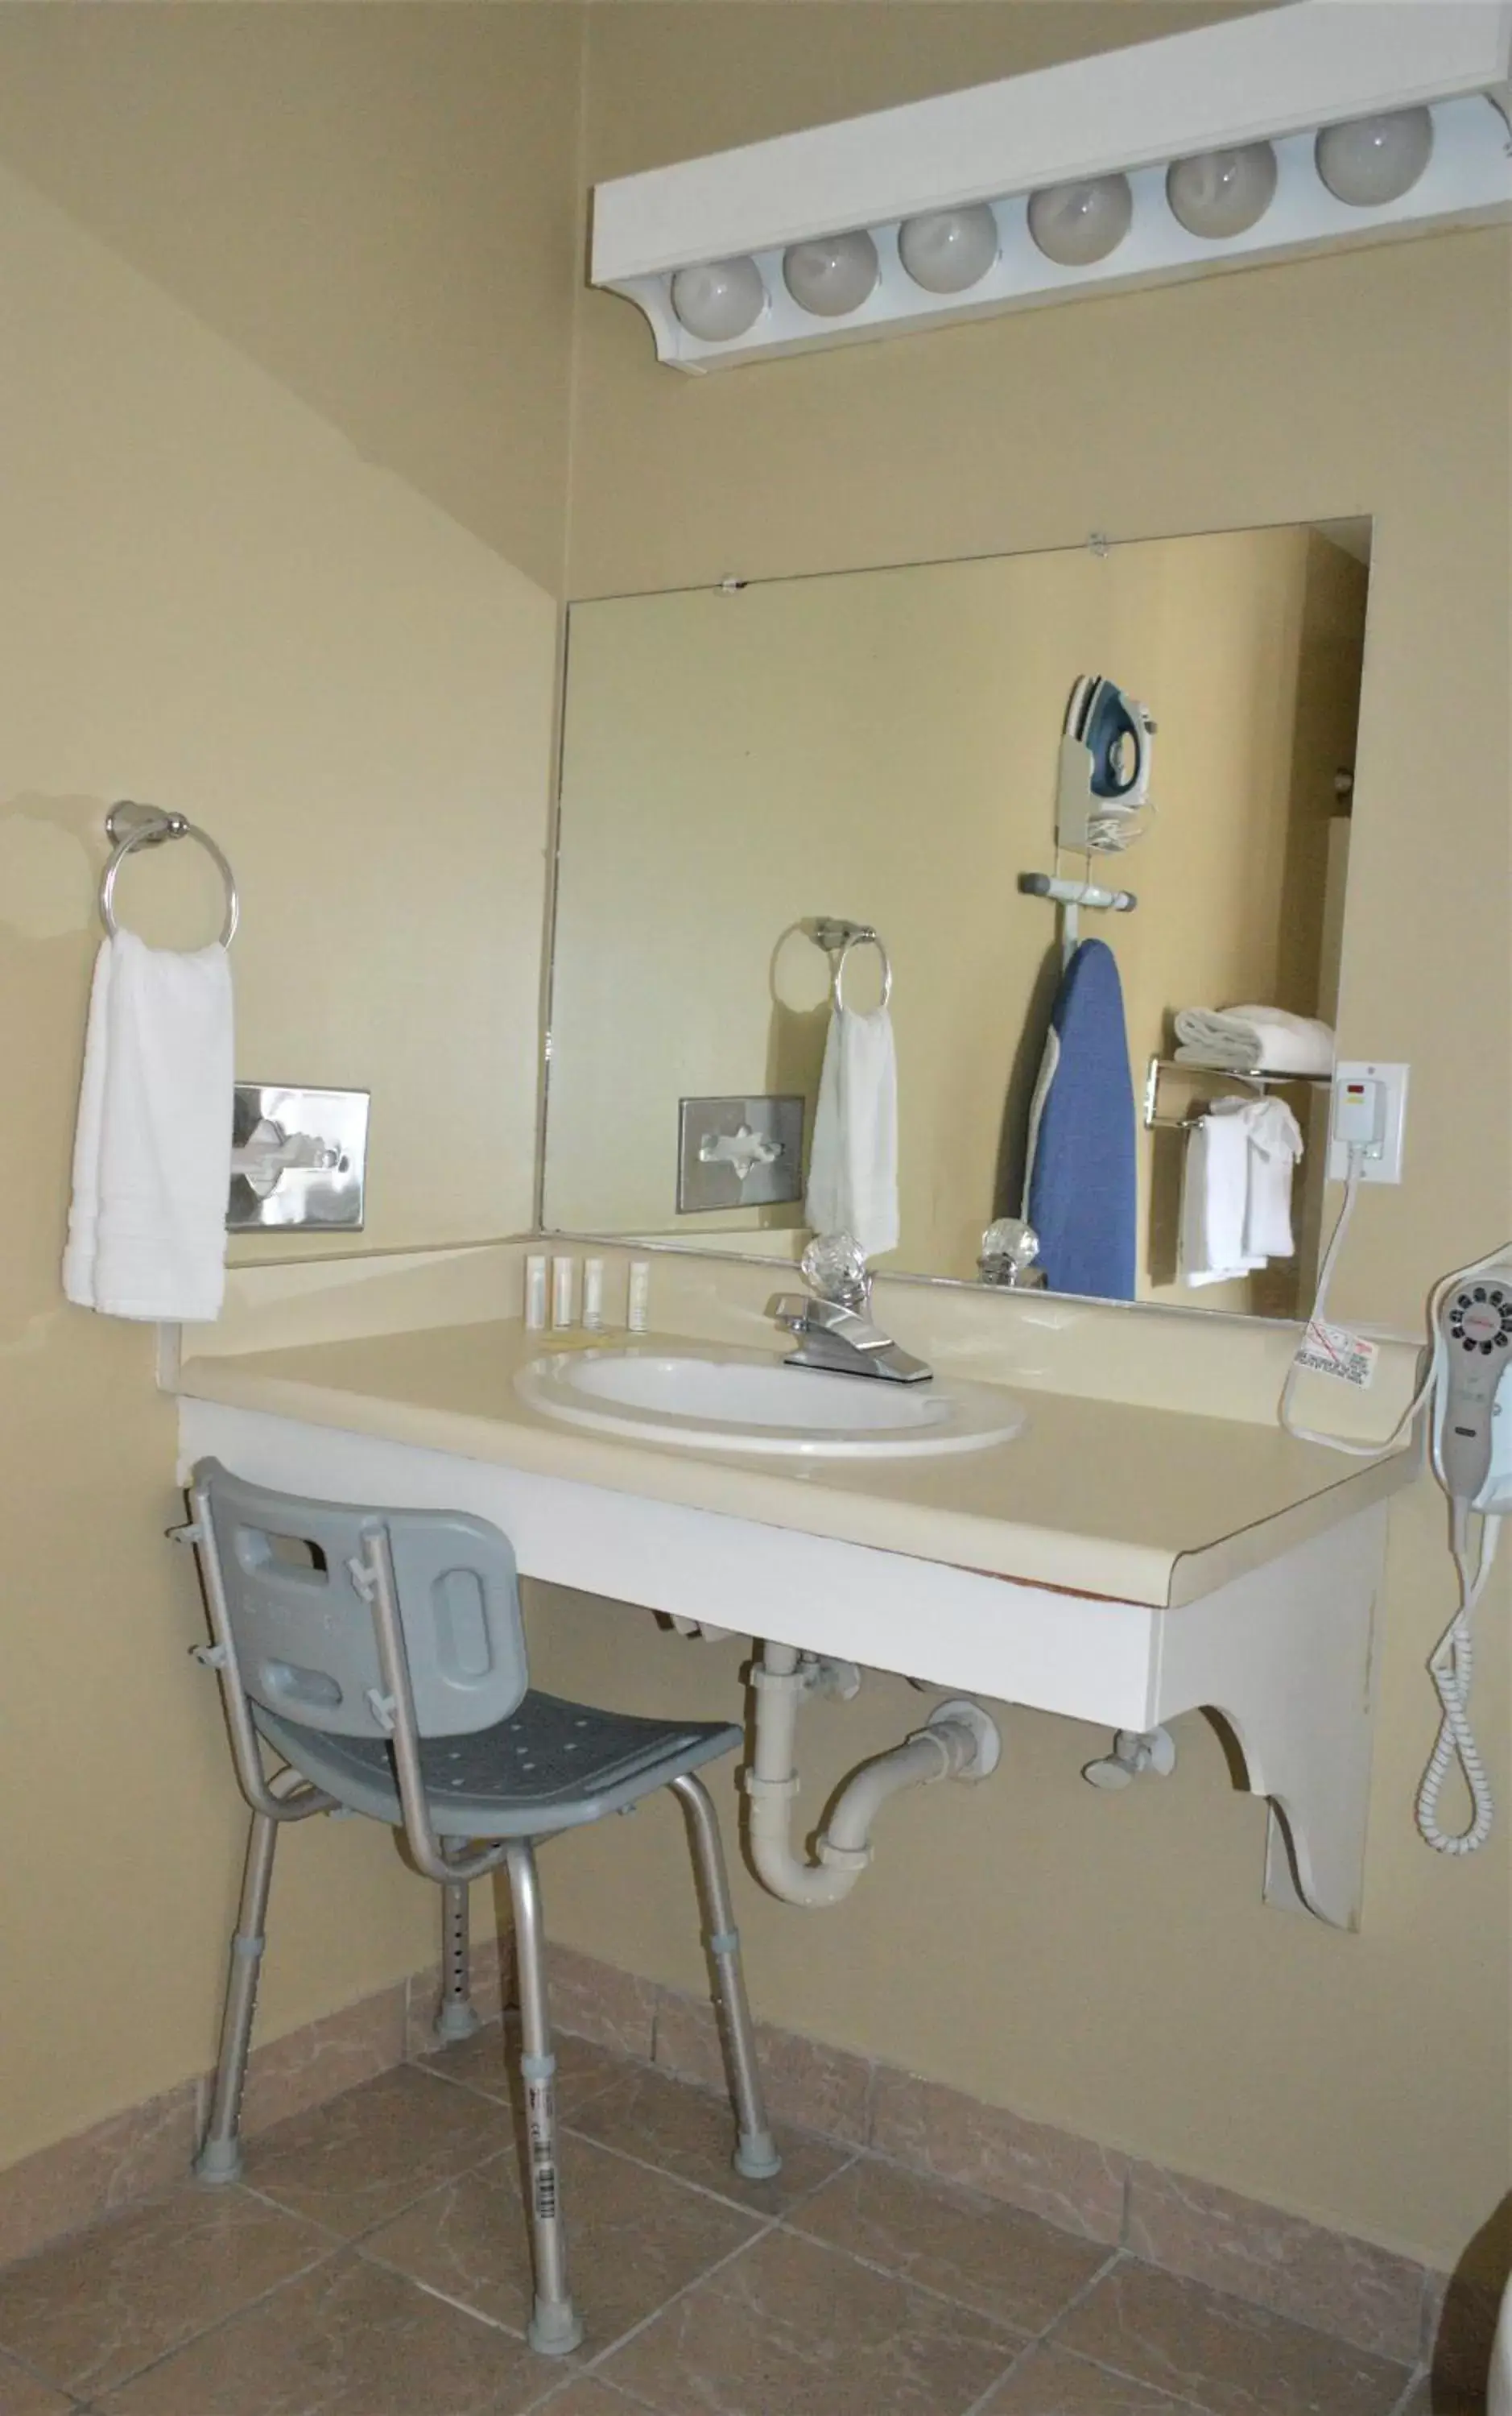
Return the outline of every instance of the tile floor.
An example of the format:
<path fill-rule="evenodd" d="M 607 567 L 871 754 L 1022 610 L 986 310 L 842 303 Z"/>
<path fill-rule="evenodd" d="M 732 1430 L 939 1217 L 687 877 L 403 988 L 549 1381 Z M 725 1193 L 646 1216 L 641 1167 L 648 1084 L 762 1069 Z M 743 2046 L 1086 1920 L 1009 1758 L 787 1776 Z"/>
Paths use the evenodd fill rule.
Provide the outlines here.
<path fill-rule="evenodd" d="M 514 2144 L 509 2040 L 497 2024 L 462 2046 L 392 2071 L 254 2138 L 243 2185 L 210 2193 L 185 2182 L 0 2273 L 0 2416 L 1430 2416 L 1430 2388 L 1406 2369 L 1197 2285 L 1177 2280 L 1012 2209 L 817 2137 L 780 2133 L 786 2167 L 774 2182 L 746 2183 L 730 2170 L 728 2110 L 722 2101 L 576 2037 L 558 2037 L 564 2191 L 587 2344 L 566 2363 L 539 2359 L 523 2343 L 530 2275 Z"/>

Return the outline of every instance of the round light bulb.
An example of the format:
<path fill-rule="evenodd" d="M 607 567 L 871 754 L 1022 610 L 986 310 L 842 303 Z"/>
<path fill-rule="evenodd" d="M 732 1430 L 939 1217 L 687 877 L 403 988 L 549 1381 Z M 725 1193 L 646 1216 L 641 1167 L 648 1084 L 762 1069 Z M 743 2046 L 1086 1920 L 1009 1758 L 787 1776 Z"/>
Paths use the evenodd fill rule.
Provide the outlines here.
<path fill-rule="evenodd" d="M 1052 261 L 1063 266 L 1087 266 L 1108 256 L 1127 235 L 1132 218 L 1132 195 L 1127 177 L 1119 174 L 1046 188 L 1032 194 L 1028 204 L 1028 229 L 1038 248 Z"/>
<path fill-rule="evenodd" d="M 905 269 L 915 283 L 929 293 L 947 294 L 964 291 L 979 283 L 996 261 L 999 248 L 996 222 L 990 206 L 980 204 L 925 214 L 904 221 L 899 232 L 899 251 Z"/>
<path fill-rule="evenodd" d="M 682 267 L 674 274 L 671 286 L 672 308 L 680 322 L 691 334 L 705 341 L 728 341 L 747 332 L 762 313 L 767 298 L 761 275 L 753 259 L 741 256 Z"/>
<path fill-rule="evenodd" d="M 1316 139 L 1315 155 L 1318 173 L 1328 189 L 1341 202 L 1353 207 L 1377 207 L 1401 197 L 1416 184 L 1430 161 L 1433 146 L 1433 121 L 1428 106 L 1420 106 L 1325 127 Z"/>
<path fill-rule="evenodd" d="M 822 317 L 842 317 L 857 310 L 872 294 L 879 274 L 878 256 L 871 236 L 862 230 L 802 242 L 788 249 L 784 257 L 784 279 L 792 297 L 803 310 Z"/>
<path fill-rule="evenodd" d="M 1169 168 L 1166 182 L 1167 198 L 1174 216 L 1192 234 L 1211 241 L 1234 236 L 1254 226 L 1268 207 L 1276 191 L 1278 173 L 1275 152 L 1268 142 L 1258 143 L 1179 159 Z"/>

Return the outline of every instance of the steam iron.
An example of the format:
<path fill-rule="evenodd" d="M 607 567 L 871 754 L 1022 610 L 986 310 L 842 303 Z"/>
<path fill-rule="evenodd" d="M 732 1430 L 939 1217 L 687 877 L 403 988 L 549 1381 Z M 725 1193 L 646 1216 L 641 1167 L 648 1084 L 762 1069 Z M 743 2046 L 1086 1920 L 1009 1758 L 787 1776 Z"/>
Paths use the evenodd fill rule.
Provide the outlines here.
<path fill-rule="evenodd" d="M 1073 685 L 1063 725 L 1057 800 L 1057 844 L 1075 853 L 1118 852 L 1141 834 L 1134 819 L 1147 804 L 1156 723 L 1148 709 L 1103 674 L 1082 674 Z"/>

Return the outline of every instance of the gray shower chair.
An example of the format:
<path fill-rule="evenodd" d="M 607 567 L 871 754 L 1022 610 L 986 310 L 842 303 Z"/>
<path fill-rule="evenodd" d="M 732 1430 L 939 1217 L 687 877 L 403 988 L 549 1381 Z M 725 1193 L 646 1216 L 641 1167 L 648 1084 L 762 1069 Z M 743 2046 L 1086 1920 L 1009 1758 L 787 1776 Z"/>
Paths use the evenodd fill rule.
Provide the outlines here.
<path fill-rule="evenodd" d="M 736 1726 L 653 1720 L 594 1709 L 530 1689 L 514 1551 L 501 1532 L 470 1515 L 321 1503 L 261 1489 L 205 1458 L 192 1471 L 192 1524 L 174 1533 L 198 1550 L 214 1641 L 200 1653 L 218 1673 L 236 1776 L 252 1816 L 210 2117 L 195 2169 L 207 2183 L 234 2181 L 241 2169 L 238 2122 L 278 1825 L 339 1808 L 402 1828 L 416 1867 L 443 1890 L 442 2037 L 465 2035 L 476 2024 L 468 1997 L 467 1884 L 503 1863 L 513 1900 L 522 2037 L 526 2184 L 534 2273 L 531 2345 L 546 2354 L 566 2354 L 583 2336 L 570 2293 L 557 2160 L 551 2043 L 534 1842 L 628 1808 L 662 1786 L 674 1790 L 688 1820 L 737 2130 L 734 2164 L 748 2178 L 771 2177 L 781 2165 L 767 2123 L 716 1814 L 696 1769 L 741 1744 Z M 262 1743 L 286 1767 L 268 1779 Z"/>

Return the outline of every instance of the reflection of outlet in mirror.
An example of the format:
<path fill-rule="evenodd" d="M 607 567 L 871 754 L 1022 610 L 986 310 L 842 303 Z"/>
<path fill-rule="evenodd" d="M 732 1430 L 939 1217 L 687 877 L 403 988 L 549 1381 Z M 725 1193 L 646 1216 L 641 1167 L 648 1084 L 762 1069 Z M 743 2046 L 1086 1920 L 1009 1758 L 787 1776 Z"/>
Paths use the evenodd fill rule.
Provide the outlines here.
<path fill-rule="evenodd" d="M 682 1215 L 797 1201 L 802 1197 L 803 1096 L 743 1096 L 681 1099 L 677 1199 L 677 1212 Z"/>
<path fill-rule="evenodd" d="M 234 1089 L 232 1171 L 227 1220 L 229 1231 L 357 1230 L 364 1225 L 366 1156 L 369 1099 L 367 1092 L 309 1089 L 238 1082 Z"/>
<path fill-rule="evenodd" d="M 1331 1180 L 1343 1182 L 1349 1174 L 1351 1149 L 1359 1151 L 1359 1179 L 1366 1184 L 1400 1184 L 1408 1068 L 1404 1064 L 1340 1060 L 1334 1071 L 1327 1173 Z"/>

